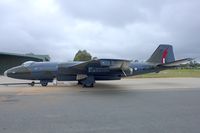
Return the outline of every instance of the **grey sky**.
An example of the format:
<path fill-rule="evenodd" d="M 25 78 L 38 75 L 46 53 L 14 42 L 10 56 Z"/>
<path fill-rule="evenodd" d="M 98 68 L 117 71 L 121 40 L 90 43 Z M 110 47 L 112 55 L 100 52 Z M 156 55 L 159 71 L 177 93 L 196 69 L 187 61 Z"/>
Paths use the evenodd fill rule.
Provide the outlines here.
<path fill-rule="evenodd" d="M 176 58 L 191 57 L 199 57 L 200 47 L 200 14 L 200 1 L 198 0 L 143 0 L 61 0 L 0 0 L 0 51 L 5 52 L 30 53 L 31 52 L 38 54 L 49 54 L 54 61 L 64 61 L 71 60 L 76 52 L 80 49 L 86 49 L 94 56 L 101 58 L 118 58 L 137 59 L 144 60 L 148 58 L 159 44 L 172 44 L 174 47 Z"/>

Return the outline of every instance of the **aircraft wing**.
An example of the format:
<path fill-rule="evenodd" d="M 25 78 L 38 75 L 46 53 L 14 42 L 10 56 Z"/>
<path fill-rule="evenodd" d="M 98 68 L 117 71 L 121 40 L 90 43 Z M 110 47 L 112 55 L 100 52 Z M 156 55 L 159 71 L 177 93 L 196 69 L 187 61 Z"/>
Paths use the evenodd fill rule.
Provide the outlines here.
<path fill-rule="evenodd" d="M 84 62 L 74 63 L 74 64 L 69 66 L 68 64 L 60 64 L 58 67 L 58 73 L 63 75 L 64 74 L 82 74 L 87 72 L 89 67 L 90 69 L 90 71 L 95 71 L 99 73 L 100 72 L 108 71 L 113 70 L 125 70 L 129 69 L 129 65 L 130 61 L 129 60 L 113 59 L 98 59 L 96 60 L 92 60 Z M 100 71 L 96 69 L 101 69 L 101 71 Z"/>
<path fill-rule="evenodd" d="M 93 64 L 99 64 L 100 63 L 99 60 L 91 60 L 89 61 L 84 62 L 77 64 L 76 64 L 70 67 L 70 68 L 77 69 L 85 69 L 88 65 Z"/>
<path fill-rule="evenodd" d="M 95 66 L 100 66 L 109 67 L 111 69 L 117 69 L 126 68 L 130 65 L 127 65 L 132 61 L 127 60 L 115 59 L 99 59 L 95 60 L 92 60 L 88 61 L 73 65 L 72 67 L 71 65 L 71 68 L 78 69 L 84 69 L 88 66 L 94 65 Z"/>
<path fill-rule="evenodd" d="M 180 65 L 184 63 L 190 62 L 191 61 L 195 59 L 192 58 L 187 58 L 179 60 L 178 60 L 168 63 L 164 64 L 160 64 L 157 66 L 171 67 L 175 67 Z"/>

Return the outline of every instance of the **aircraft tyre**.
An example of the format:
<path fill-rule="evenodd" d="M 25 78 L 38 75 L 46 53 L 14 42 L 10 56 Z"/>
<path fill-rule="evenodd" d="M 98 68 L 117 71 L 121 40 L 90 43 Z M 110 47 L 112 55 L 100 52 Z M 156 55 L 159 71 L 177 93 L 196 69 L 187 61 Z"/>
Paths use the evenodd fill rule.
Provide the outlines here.
<path fill-rule="evenodd" d="M 84 88 L 94 87 L 94 83 L 90 83 L 92 84 L 84 84 L 83 87 Z"/>
<path fill-rule="evenodd" d="M 40 84 L 44 87 L 48 85 L 48 82 L 46 81 L 40 81 Z"/>
<path fill-rule="evenodd" d="M 94 87 L 95 81 L 95 80 L 93 76 L 89 76 L 83 80 L 80 81 L 84 88 L 85 87 Z"/>
<path fill-rule="evenodd" d="M 31 86 L 34 86 L 35 84 L 34 80 L 33 82 L 30 83 Z"/>

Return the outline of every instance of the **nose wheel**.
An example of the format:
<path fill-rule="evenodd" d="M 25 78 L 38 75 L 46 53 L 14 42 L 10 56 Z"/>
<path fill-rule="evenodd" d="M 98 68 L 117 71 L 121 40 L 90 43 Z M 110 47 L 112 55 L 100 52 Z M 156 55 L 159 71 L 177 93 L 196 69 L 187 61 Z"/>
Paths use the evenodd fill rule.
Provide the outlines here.
<path fill-rule="evenodd" d="M 33 82 L 30 83 L 31 86 L 34 86 L 35 84 L 34 80 Z"/>

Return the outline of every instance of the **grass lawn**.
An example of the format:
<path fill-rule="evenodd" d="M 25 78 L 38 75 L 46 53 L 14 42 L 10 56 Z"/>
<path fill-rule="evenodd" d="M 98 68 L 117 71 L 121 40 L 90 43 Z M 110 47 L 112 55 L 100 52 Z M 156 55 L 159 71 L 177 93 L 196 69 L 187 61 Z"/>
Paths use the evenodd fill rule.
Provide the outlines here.
<path fill-rule="evenodd" d="M 173 69 L 169 70 L 162 71 L 159 73 L 153 73 L 141 75 L 135 76 L 137 78 L 161 78 L 176 77 L 200 77 L 200 69 Z"/>

